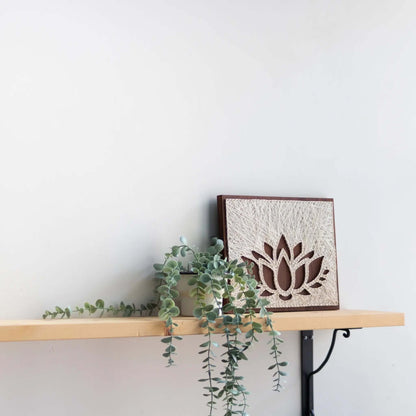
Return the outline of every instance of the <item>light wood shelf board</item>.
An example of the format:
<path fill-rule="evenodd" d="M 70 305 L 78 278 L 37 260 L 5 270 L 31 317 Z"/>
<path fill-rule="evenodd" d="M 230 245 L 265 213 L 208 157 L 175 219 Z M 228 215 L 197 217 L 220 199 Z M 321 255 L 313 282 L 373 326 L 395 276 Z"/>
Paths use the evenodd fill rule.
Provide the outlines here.
<path fill-rule="evenodd" d="M 108 338 L 161 336 L 167 335 L 164 322 L 160 321 L 158 317 L 145 317 L 133 318 L 106 318 L 84 319 L 34 320 L 0 320 L 0 342 L 13 341 L 58 340 Z M 391 312 L 356 310 L 337 310 L 335 311 L 288 312 L 273 314 L 272 318 L 275 329 L 281 331 L 330 329 L 341 328 L 360 328 L 371 327 L 400 326 L 404 325 L 404 313 Z M 179 317 L 174 320 L 178 325 L 175 331 L 175 335 L 185 335 L 202 334 L 206 331 L 199 326 L 199 322 L 196 318 L 188 317 Z M 263 323 L 262 318 L 256 318 L 258 322 Z"/>

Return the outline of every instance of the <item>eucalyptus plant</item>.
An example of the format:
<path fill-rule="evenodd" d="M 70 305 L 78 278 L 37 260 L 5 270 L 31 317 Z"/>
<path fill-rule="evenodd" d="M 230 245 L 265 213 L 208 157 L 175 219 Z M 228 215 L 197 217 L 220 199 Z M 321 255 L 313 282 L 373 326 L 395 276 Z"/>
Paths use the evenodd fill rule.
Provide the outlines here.
<path fill-rule="evenodd" d="M 239 372 L 240 361 L 248 359 L 247 353 L 258 340 L 258 336 L 266 326 L 269 333 L 271 363 L 268 369 L 273 371 L 273 390 L 279 391 L 281 387 L 281 377 L 286 375 L 282 368 L 288 364 L 281 360 L 279 346 L 283 341 L 280 337 L 280 333 L 274 329 L 270 313 L 267 309 L 269 302 L 259 296 L 259 289 L 248 265 L 234 260 L 230 261 L 221 256 L 224 246 L 223 241 L 214 237 L 206 251 L 199 251 L 189 246 L 185 238 L 181 236 L 179 245 L 175 245 L 165 254 L 163 263 L 154 264 L 155 271 L 157 300 L 144 304 L 138 305 L 121 302 L 116 305 L 106 305 L 102 299 L 73 308 L 56 306 L 52 311 L 46 310 L 42 318 L 69 318 L 76 314 L 81 315 L 85 314 L 102 316 L 109 313 L 114 315 L 131 316 L 152 315 L 157 309 L 159 317 L 165 322 L 168 335 L 160 339 L 165 346 L 163 355 L 167 360 L 167 366 L 173 366 L 176 353 L 176 341 L 183 339 L 175 333 L 177 325 L 174 318 L 180 315 L 180 310 L 177 304 L 179 293 L 177 287 L 182 272 L 186 270 L 191 271 L 195 274 L 189 281 L 191 297 L 195 300 L 194 316 L 200 321 L 200 326 L 206 329 L 206 340 L 199 345 L 202 358 L 202 368 L 205 375 L 199 381 L 204 383 L 203 394 L 207 399 L 208 415 L 212 416 L 219 401 L 223 402 L 224 416 L 240 415 L 247 416 L 247 397 L 249 393 L 244 385 L 244 378 Z M 222 333 L 223 340 L 220 346 L 213 338 L 213 333 Z M 184 265 L 184 259 L 188 259 L 188 269 Z M 264 320 L 259 323 L 258 316 Z M 218 369 L 218 360 L 222 366 Z"/>
<path fill-rule="evenodd" d="M 52 311 L 46 310 L 42 316 L 43 319 L 49 318 L 53 319 L 58 318 L 62 319 L 65 318 L 71 318 L 74 314 L 81 315 L 87 312 L 90 316 L 96 314 L 101 317 L 108 312 L 114 316 L 121 316 L 125 317 L 151 315 L 157 308 L 157 304 L 152 302 L 136 306 L 134 303 L 128 304 L 121 302 L 119 304 L 106 306 L 104 300 L 98 299 L 93 303 L 86 302 L 81 306 L 77 306 L 74 308 L 56 306 Z"/>
<path fill-rule="evenodd" d="M 257 334 L 263 333 L 263 325 L 255 320 L 257 309 L 264 320 L 264 324 L 270 331 L 270 353 L 272 360 L 269 370 L 273 370 L 273 389 L 279 391 L 281 387 L 281 377 L 286 374 L 280 369 L 288 364 L 280 359 L 279 345 L 283 342 L 278 331 L 273 328 L 271 314 L 266 308 L 270 302 L 260 297 L 256 281 L 245 263 L 240 263 L 236 260 L 230 261 L 220 256 L 224 246 L 222 240 L 213 238 L 206 252 L 197 251 L 188 245 L 185 237 L 180 237 L 181 244 L 172 247 L 170 252 L 166 253 L 164 262 L 154 265 L 159 283 L 157 290 L 159 297 L 159 317 L 165 321 L 169 335 L 161 340 L 166 346 L 163 356 L 167 358 L 168 366 L 173 365 L 176 351 L 175 341 L 182 338 L 175 335 L 176 324 L 174 319 L 181 312 L 176 304 L 179 294 L 176 288 L 183 265 L 183 258 L 190 255 L 189 269 L 196 274 L 188 282 L 191 287 L 190 294 L 195 300 L 194 316 L 201 321 L 201 327 L 206 328 L 206 341 L 201 344 L 199 354 L 203 355 L 202 366 L 206 376 L 198 381 L 205 383 L 204 396 L 208 398 L 209 416 L 212 415 L 218 400 L 222 400 L 225 412 L 224 416 L 238 415 L 247 416 L 247 398 L 248 392 L 243 383 L 244 379 L 238 372 L 241 360 L 247 360 L 247 351 L 258 341 Z M 217 371 L 215 349 L 220 346 L 212 338 L 213 332 L 222 332 L 224 339 L 222 346 L 224 351 L 221 355 L 222 370 Z M 214 304 L 205 302 L 208 294 L 214 299 Z"/>

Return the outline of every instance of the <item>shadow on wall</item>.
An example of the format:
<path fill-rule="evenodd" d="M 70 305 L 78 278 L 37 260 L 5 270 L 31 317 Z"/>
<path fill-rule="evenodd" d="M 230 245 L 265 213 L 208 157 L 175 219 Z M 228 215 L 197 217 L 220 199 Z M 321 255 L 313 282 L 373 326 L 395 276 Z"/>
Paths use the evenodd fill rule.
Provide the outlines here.
<path fill-rule="evenodd" d="M 217 202 L 216 198 L 214 199 L 210 199 L 207 205 L 208 215 L 207 214 L 208 222 L 208 227 L 209 235 L 210 237 L 217 236 L 215 237 L 220 237 L 219 232 L 218 215 L 217 206 Z"/>

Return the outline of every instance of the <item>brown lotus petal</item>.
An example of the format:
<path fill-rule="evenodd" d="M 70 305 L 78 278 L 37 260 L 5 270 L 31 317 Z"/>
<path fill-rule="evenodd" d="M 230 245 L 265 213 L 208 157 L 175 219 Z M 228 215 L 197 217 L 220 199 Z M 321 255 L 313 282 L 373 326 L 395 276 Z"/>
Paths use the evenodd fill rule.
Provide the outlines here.
<path fill-rule="evenodd" d="M 266 290 L 264 290 L 261 294 L 260 296 L 271 296 L 274 295 Z"/>
<path fill-rule="evenodd" d="M 287 295 L 289 296 L 279 295 L 279 298 L 285 301 L 289 300 L 293 297 L 292 296 L 291 294 Z"/>
<path fill-rule="evenodd" d="M 242 260 L 252 267 L 251 272 L 254 276 L 257 281 L 260 282 L 260 279 L 259 268 L 256 262 L 251 259 L 242 256 Z"/>
<path fill-rule="evenodd" d="M 312 288 L 318 288 L 322 286 L 322 284 L 320 283 L 316 283 L 310 286 Z"/>
<path fill-rule="evenodd" d="M 264 280 L 268 287 L 269 287 L 272 289 L 276 290 L 275 284 L 274 281 L 274 273 L 272 269 L 265 265 L 262 265 L 263 269 L 262 268 L 263 274 L 263 276 Z"/>
<path fill-rule="evenodd" d="M 257 260 L 261 258 L 262 259 L 263 259 L 267 261 L 265 257 L 255 251 L 252 251 L 253 258 L 254 256 L 256 260 L 257 258 Z"/>
<path fill-rule="evenodd" d="M 318 280 L 324 281 L 327 279 L 323 277 L 322 277 Z"/>
<path fill-rule="evenodd" d="M 302 251 L 302 242 L 299 242 L 293 249 L 293 254 L 295 260 L 301 253 Z"/>
<path fill-rule="evenodd" d="M 325 275 L 329 273 L 329 270 L 327 269 L 323 271 L 324 276 Z"/>
<path fill-rule="evenodd" d="M 310 282 L 314 280 L 319 274 L 321 270 L 323 258 L 324 258 L 322 255 L 321 257 L 314 259 L 309 265 L 309 274 L 307 282 Z"/>
<path fill-rule="evenodd" d="M 298 294 L 305 295 L 310 295 L 310 292 L 305 289 L 303 291 Z"/>
<path fill-rule="evenodd" d="M 308 253 L 299 260 L 299 261 L 303 260 L 307 258 L 312 258 L 314 255 L 314 251 L 312 251 Z"/>
<path fill-rule="evenodd" d="M 303 284 L 305 280 L 306 271 L 305 264 L 304 264 L 296 270 L 295 275 L 295 282 L 294 289 L 299 289 Z"/>
<path fill-rule="evenodd" d="M 281 289 L 285 291 L 288 290 L 291 284 L 291 278 L 292 280 L 290 269 L 285 258 L 282 258 L 282 259 L 279 266 L 277 279 L 279 285 Z"/>
<path fill-rule="evenodd" d="M 276 260 L 279 256 L 281 251 L 282 250 L 286 251 L 287 254 L 289 259 L 291 258 L 291 255 L 289 247 L 286 240 L 285 235 L 284 237 L 283 233 L 279 241 L 276 251 Z"/>
<path fill-rule="evenodd" d="M 264 243 L 264 249 L 265 253 L 273 259 L 273 249 L 268 243 Z"/>

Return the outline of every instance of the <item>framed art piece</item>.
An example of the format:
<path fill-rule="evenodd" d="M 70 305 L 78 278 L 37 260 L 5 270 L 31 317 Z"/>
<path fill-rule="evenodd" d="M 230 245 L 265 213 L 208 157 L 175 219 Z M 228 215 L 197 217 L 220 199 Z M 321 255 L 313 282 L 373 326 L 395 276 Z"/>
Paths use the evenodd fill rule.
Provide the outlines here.
<path fill-rule="evenodd" d="M 221 235 L 224 242 L 225 256 L 232 260 L 237 259 L 248 264 L 257 281 L 261 296 L 266 298 L 270 301 L 269 309 L 273 311 L 291 311 L 339 309 L 337 267 L 333 199 L 323 198 L 292 198 L 219 195 L 217 200 Z"/>

